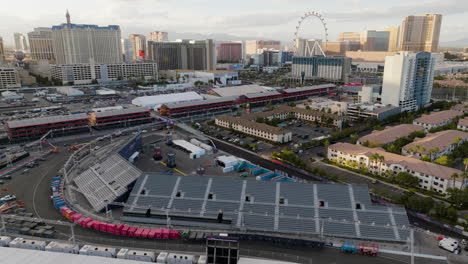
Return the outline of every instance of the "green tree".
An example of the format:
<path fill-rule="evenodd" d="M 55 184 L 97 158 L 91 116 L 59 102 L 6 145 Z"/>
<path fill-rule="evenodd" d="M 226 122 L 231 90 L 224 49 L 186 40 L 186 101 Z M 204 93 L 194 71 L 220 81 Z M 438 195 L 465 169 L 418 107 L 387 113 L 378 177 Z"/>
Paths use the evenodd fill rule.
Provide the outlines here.
<path fill-rule="evenodd" d="M 356 134 L 352 134 L 350 137 L 350 143 L 352 144 L 356 144 L 356 143 L 359 138 L 360 137 Z"/>
<path fill-rule="evenodd" d="M 468 158 L 464 158 L 463 161 L 463 163 L 465 167 L 464 168 L 465 172 L 467 172 L 468 170 Z"/>
<path fill-rule="evenodd" d="M 450 175 L 450 177 L 452 180 L 453 188 L 455 188 L 455 183 L 456 181 L 459 177 L 460 176 L 456 173 L 454 173 Z"/>
<path fill-rule="evenodd" d="M 438 158 L 434 160 L 434 163 L 436 163 L 440 165 L 446 166 L 450 166 L 452 165 L 452 161 L 447 155 L 443 155 Z"/>
<path fill-rule="evenodd" d="M 429 162 L 431 162 L 430 157 L 426 155 L 424 155 L 421 159 L 421 160 Z"/>
<path fill-rule="evenodd" d="M 436 203 L 434 207 L 435 216 L 439 217 L 440 218 L 445 218 L 447 215 L 447 210 L 448 208 L 442 203 Z"/>
<path fill-rule="evenodd" d="M 417 177 L 410 174 L 406 172 L 401 172 L 394 176 L 393 177 L 392 181 L 393 180 L 397 183 L 403 186 L 408 187 L 417 187 L 419 182 L 419 180 Z"/>
<path fill-rule="evenodd" d="M 454 222 L 456 222 L 458 218 L 458 211 L 454 208 L 451 207 L 447 209 L 446 218 L 451 221 Z"/>

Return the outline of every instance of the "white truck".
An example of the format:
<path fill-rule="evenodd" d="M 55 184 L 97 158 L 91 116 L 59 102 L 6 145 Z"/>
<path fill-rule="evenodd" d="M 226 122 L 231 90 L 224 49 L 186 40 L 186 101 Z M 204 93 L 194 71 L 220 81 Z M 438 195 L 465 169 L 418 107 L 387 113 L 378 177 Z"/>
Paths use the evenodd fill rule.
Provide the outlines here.
<path fill-rule="evenodd" d="M 460 244 L 458 240 L 451 238 L 445 238 L 439 241 L 439 248 L 441 248 L 453 253 L 458 254 L 460 251 Z"/>

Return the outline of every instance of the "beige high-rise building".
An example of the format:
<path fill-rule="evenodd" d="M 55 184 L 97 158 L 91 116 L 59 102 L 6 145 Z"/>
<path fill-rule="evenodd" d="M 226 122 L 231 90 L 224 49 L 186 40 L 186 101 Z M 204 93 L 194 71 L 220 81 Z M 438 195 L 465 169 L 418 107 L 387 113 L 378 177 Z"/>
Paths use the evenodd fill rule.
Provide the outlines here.
<path fill-rule="evenodd" d="M 388 51 L 391 52 L 397 52 L 399 49 L 399 40 L 400 28 L 399 26 L 395 26 L 393 27 L 388 27 L 384 30 L 389 32 L 389 38 Z"/>
<path fill-rule="evenodd" d="M 245 50 L 246 54 L 250 55 L 253 54 L 262 54 L 264 49 L 271 50 L 280 50 L 281 48 L 281 43 L 280 41 L 272 40 L 247 40 L 245 43 Z"/>
<path fill-rule="evenodd" d="M 42 28 L 35 28 L 33 32 L 29 32 L 28 35 L 30 50 L 31 55 L 32 59 L 37 60 L 47 60 L 52 63 L 55 62 L 55 55 L 53 47 L 52 29 L 50 28 L 40 27 Z"/>
<path fill-rule="evenodd" d="M 129 39 L 132 45 L 133 62 L 134 61 L 140 61 L 145 59 L 146 57 L 146 38 L 144 35 L 138 34 L 131 34 L 128 39 Z"/>
<path fill-rule="evenodd" d="M 340 33 L 338 40 L 340 42 L 348 41 L 355 42 L 360 42 L 360 50 L 365 51 L 387 51 L 389 42 L 389 32 L 385 31 L 367 30 L 362 32 L 344 32 Z"/>
<path fill-rule="evenodd" d="M 149 39 L 148 41 L 161 42 L 168 41 L 168 34 L 167 32 L 157 31 L 153 31 L 155 32 L 150 32 Z"/>
<path fill-rule="evenodd" d="M 176 70 L 180 69 L 185 70 L 215 70 L 216 64 L 216 59 L 215 46 L 212 39 L 205 40 L 182 40 L 167 42 L 158 42 L 148 41 L 148 59 L 157 62 L 159 70 Z"/>
<path fill-rule="evenodd" d="M 0 63 L 4 60 L 4 56 L 5 52 L 4 51 L 3 39 L 0 35 Z"/>
<path fill-rule="evenodd" d="M 420 16 L 407 16 L 403 22 L 401 27 L 400 38 L 400 51 L 418 51 L 437 52 L 439 43 L 440 31 L 442 19 L 442 14 L 427 14 Z"/>

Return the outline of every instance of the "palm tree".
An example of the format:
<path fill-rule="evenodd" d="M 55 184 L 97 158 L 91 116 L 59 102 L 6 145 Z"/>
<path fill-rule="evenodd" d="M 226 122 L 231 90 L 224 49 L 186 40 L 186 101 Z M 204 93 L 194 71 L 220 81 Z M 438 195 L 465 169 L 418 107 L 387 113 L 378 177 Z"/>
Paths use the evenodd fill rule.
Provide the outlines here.
<path fill-rule="evenodd" d="M 465 169 L 464 169 L 466 173 L 468 170 L 468 158 L 464 158 L 463 163 L 465 165 Z"/>
<path fill-rule="evenodd" d="M 459 178 L 459 175 L 457 173 L 453 173 L 450 177 L 452 180 L 453 184 L 453 188 L 455 188 L 455 180 Z"/>
<path fill-rule="evenodd" d="M 462 182 L 462 186 L 461 184 L 460 189 L 461 191 L 463 187 L 464 187 L 466 179 L 468 178 L 468 172 L 465 171 L 461 176 L 463 181 Z"/>
<path fill-rule="evenodd" d="M 437 147 L 435 147 L 429 150 L 429 151 L 431 162 L 433 159 L 433 154 L 437 153 L 438 151 L 439 153 L 439 148 Z"/>

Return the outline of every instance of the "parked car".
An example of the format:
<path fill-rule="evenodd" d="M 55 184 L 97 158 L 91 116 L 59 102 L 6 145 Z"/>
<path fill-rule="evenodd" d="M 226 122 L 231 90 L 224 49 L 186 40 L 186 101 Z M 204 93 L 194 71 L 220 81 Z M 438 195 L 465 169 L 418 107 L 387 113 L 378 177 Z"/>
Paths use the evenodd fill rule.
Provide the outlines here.
<path fill-rule="evenodd" d="M 12 195 L 5 195 L 7 196 L 2 196 L 4 197 L 0 198 L 0 202 L 2 203 L 6 203 L 7 202 L 16 200 L 16 196 Z"/>

